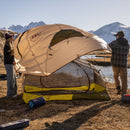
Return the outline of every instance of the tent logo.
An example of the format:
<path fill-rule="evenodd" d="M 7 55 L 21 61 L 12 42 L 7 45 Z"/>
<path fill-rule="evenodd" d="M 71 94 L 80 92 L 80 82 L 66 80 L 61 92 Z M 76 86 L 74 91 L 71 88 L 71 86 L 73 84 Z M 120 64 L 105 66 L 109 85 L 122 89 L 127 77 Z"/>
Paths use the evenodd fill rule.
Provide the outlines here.
<path fill-rule="evenodd" d="M 34 42 L 38 40 L 41 34 L 41 32 L 38 32 L 30 36 L 30 41 Z"/>

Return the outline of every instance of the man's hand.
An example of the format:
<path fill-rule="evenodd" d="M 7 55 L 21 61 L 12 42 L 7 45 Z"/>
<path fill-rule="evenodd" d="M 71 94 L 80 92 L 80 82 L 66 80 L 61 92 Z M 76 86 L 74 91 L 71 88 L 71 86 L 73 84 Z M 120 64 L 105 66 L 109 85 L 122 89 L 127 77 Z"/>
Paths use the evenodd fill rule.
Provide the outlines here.
<path fill-rule="evenodd" d="M 13 65 L 16 65 L 16 62 L 13 62 Z"/>

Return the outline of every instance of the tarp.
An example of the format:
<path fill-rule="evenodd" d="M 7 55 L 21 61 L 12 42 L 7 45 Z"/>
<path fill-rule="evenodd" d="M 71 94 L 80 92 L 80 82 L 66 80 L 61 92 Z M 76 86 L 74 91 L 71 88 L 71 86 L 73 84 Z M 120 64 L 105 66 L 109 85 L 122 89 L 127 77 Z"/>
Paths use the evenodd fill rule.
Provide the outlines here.
<path fill-rule="evenodd" d="M 109 51 L 110 49 L 105 41 L 97 36 L 88 32 L 86 32 L 75 27 L 70 26 L 68 25 L 58 24 L 54 24 L 52 25 L 45 25 L 33 28 L 19 35 L 19 37 L 15 40 L 14 44 L 15 52 L 15 57 L 18 62 L 17 66 L 22 73 L 33 74 L 37 75 L 46 76 L 54 72 L 70 62 L 79 57 L 94 51 Z"/>

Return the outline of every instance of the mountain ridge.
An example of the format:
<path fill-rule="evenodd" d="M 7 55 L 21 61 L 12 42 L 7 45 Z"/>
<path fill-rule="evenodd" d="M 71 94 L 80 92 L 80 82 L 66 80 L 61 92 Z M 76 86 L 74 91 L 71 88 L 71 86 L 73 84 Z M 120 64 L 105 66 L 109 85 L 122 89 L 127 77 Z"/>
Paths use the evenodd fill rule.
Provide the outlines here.
<path fill-rule="evenodd" d="M 87 31 L 94 34 L 100 37 L 106 41 L 108 43 L 109 43 L 114 40 L 115 40 L 114 34 L 121 30 L 124 31 L 126 39 L 128 39 L 129 42 L 130 40 L 130 36 L 129 38 L 130 34 L 130 27 L 127 26 L 122 23 L 118 22 L 115 22 L 105 25 L 94 31 Z M 42 21 L 38 22 L 32 22 L 27 25 L 28 26 L 15 25 L 17 26 L 13 25 L 8 28 L 2 28 L 0 29 L 7 30 L 11 30 L 18 33 L 21 33 L 32 28 L 43 25 L 45 25 L 47 24 Z"/>
<path fill-rule="evenodd" d="M 114 40 L 115 40 L 115 38 L 114 34 L 115 34 L 119 31 L 124 31 L 125 35 L 125 38 L 129 40 L 127 41 L 130 41 L 130 36 L 129 38 L 130 34 L 130 27 L 127 26 L 119 22 L 113 22 L 115 23 L 108 24 L 103 26 L 95 31 L 92 31 L 90 32 L 96 35 L 97 35 L 103 39 L 108 43 L 109 43 Z"/>
<path fill-rule="evenodd" d="M 11 30 L 18 33 L 21 33 L 25 31 L 38 26 L 44 25 L 46 24 L 42 21 L 38 22 L 32 22 L 27 25 L 23 26 L 19 25 L 13 25 L 8 28 L 2 27 L 4 28 L 0 28 L 0 29 L 5 30 Z"/>

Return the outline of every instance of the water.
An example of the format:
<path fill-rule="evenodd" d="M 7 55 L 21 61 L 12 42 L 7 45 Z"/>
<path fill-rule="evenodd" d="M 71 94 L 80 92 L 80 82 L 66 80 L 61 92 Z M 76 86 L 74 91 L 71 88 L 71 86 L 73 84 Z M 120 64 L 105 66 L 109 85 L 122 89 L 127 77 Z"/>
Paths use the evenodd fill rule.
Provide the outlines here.
<path fill-rule="evenodd" d="M 108 82 L 114 83 L 113 75 L 112 66 L 95 66 L 99 71 L 100 69 L 100 73 L 105 81 Z M 95 58 L 93 59 L 98 58 L 100 57 L 95 57 L 97 56 L 95 55 L 87 55 L 80 57 L 84 59 L 89 59 L 89 58 L 91 59 Z M 128 79 L 128 87 L 130 90 L 130 68 L 127 69 L 127 75 L 128 73 L 127 77 Z M 101 57 L 100 58 L 104 58 L 105 57 Z"/>
<path fill-rule="evenodd" d="M 107 66 L 103 67 L 105 66 L 96 66 L 97 69 L 101 71 L 100 72 L 104 80 L 108 82 L 114 83 L 113 74 L 112 67 L 110 66 L 105 67 Z M 130 68 L 127 69 L 128 77 L 127 75 L 128 81 L 128 87 L 130 90 Z"/>

